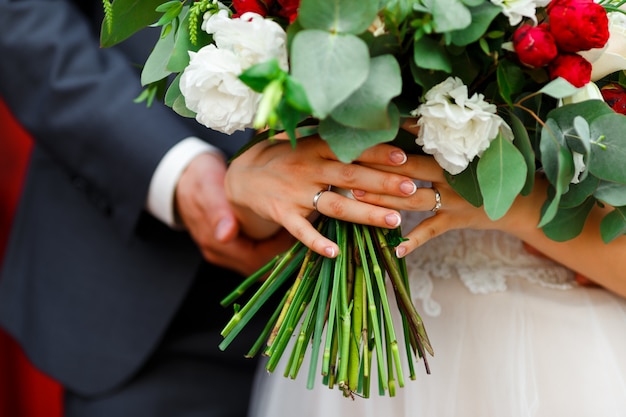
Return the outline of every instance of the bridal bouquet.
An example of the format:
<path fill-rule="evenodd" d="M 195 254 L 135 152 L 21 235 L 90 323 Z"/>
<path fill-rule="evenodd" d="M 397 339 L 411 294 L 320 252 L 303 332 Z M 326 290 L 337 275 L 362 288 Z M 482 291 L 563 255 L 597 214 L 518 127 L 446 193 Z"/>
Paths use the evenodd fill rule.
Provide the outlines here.
<path fill-rule="evenodd" d="M 161 99 L 181 115 L 224 133 L 255 127 L 260 132 L 254 140 L 264 140 L 283 131 L 296 147 L 299 137 L 316 133 L 327 142 L 340 161 L 349 163 L 374 144 L 410 138 L 412 152 L 432 154 L 446 172 L 452 188 L 494 220 L 504 216 L 517 196 L 531 192 L 536 173 L 541 171 L 551 184 L 538 226 L 553 240 L 562 241 L 578 236 L 594 204 L 613 207 L 600 226 L 606 243 L 626 232 L 626 115 L 626 77 L 626 17 L 621 10 L 626 1 L 558 0 L 248 0 L 219 1 L 103 0 L 105 15 L 102 31 L 102 45 L 114 45 L 146 26 L 161 27 L 161 35 L 142 71 L 144 91 L 138 101 Z M 369 396 L 371 367 L 377 363 L 379 393 L 394 395 L 396 385 L 404 385 L 399 344 L 389 308 L 394 299 L 400 310 L 410 377 L 414 379 L 413 359 L 425 357 L 433 352 L 420 318 L 411 301 L 404 262 L 393 255 L 393 249 L 402 239 L 399 229 L 391 231 L 336 221 L 322 216 L 315 222 L 319 230 L 339 243 L 342 253 L 335 259 L 322 258 L 299 243 L 249 278 L 223 302 L 229 306 L 261 277 L 267 277 L 246 303 L 235 305 L 233 317 L 223 330 L 225 349 L 261 305 L 285 284 L 288 289 L 250 355 L 262 352 L 269 357 L 267 368 L 272 372 L 288 346 L 292 346 L 284 375 L 295 378 L 310 347 L 308 387 L 321 371 L 325 385 L 339 387 L 345 395 Z M 400 129 L 406 122 L 418 128 L 417 138 Z M 387 274 L 395 297 L 387 295 Z"/>

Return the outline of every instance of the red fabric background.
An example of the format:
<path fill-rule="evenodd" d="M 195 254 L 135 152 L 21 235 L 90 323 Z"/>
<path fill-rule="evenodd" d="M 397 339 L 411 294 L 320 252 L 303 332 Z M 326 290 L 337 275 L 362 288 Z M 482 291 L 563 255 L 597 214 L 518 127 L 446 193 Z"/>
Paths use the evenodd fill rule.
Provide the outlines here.
<path fill-rule="evenodd" d="M 48 377 L 35 369 L 29 362 L 17 344 L 7 334 L 0 330 L 0 416 L 7 417 L 60 417 L 62 413 L 62 391 L 59 385 Z M 28 157 L 32 144 L 29 136 L 14 119 L 4 103 L 0 100 L 0 263 L 6 246 L 8 234 L 22 185 Z"/>

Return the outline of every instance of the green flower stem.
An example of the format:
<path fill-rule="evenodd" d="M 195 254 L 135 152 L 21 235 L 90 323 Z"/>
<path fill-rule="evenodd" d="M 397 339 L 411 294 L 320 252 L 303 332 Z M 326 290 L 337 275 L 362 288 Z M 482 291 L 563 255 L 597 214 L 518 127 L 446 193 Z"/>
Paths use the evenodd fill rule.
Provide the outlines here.
<path fill-rule="evenodd" d="M 387 339 L 387 351 L 392 353 L 396 366 L 396 371 L 398 378 L 398 382 L 400 387 L 404 386 L 404 382 L 403 373 L 401 365 L 394 326 L 383 274 L 378 262 L 378 258 L 376 254 L 376 247 L 373 243 L 369 228 L 364 228 L 364 234 L 371 259 L 374 264 L 373 270 L 378 286 L 385 324 Z M 394 376 L 390 368 L 389 378 L 390 382 Z M 380 229 L 376 229 L 381 233 Z M 391 364 L 388 365 L 391 369 Z"/>
<path fill-rule="evenodd" d="M 262 332 L 257 339 L 254 344 L 245 356 L 246 358 L 250 358 L 254 357 L 265 343 L 273 327 L 273 323 L 275 323 L 288 297 L 288 293 L 286 293 L 265 326 Z"/>
<path fill-rule="evenodd" d="M 307 388 L 312 389 L 314 385 L 316 371 L 319 358 L 319 353 L 322 335 L 327 314 L 326 307 L 328 300 L 331 276 L 331 269 L 335 260 L 328 258 L 324 258 L 322 262 L 322 268 L 320 272 L 320 277 L 322 284 L 319 297 L 317 301 L 316 317 L 312 345 L 312 352 L 307 383 Z M 334 219 L 329 219 L 328 238 L 335 241 L 335 236 Z"/>
<path fill-rule="evenodd" d="M 364 274 L 366 286 L 366 290 L 368 301 L 368 309 L 374 333 L 374 341 L 377 358 L 377 362 L 379 373 L 382 377 L 383 384 L 382 388 L 386 390 L 386 384 L 384 381 L 386 378 L 386 372 L 383 366 L 382 346 L 379 322 L 378 321 L 378 314 L 374 297 L 368 264 L 364 246 L 363 238 L 361 235 L 363 227 L 354 224 L 355 233 L 354 234 L 357 244 L 362 266 L 364 270 Z"/>
<path fill-rule="evenodd" d="M 430 373 L 427 361 L 424 354 L 424 349 L 432 356 L 434 353 L 421 318 L 415 309 L 407 290 L 391 249 L 387 244 L 382 229 L 375 227 L 377 241 L 384 258 L 388 271 L 391 280 L 397 295 L 399 301 L 399 305 L 401 309 L 407 317 L 410 327 L 415 333 L 420 353 L 423 357 L 427 372 Z"/>
<path fill-rule="evenodd" d="M 259 309 L 284 282 L 301 263 L 307 249 L 302 245 L 296 244 L 281 261 L 285 268 L 276 268 L 276 274 L 272 273 L 270 278 L 267 279 L 244 307 L 233 316 L 221 333 L 224 338 L 219 347 L 222 351 L 229 345 L 250 320 Z"/>
<path fill-rule="evenodd" d="M 299 272 L 293 283 L 291 288 L 287 295 L 285 303 L 267 341 L 267 345 L 271 345 L 275 339 L 278 333 L 278 331 L 286 316 L 291 307 L 295 295 L 299 288 L 304 275 L 309 268 L 309 266 L 313 252 L 309 249 L 305 256 Z"/>
<path fill-rule="evenodd" d="M 364 337 L 363 329 L 367 327 L 363 315 L 366 310 L 365 306 L 366 300 L 364 300 L 364 280 L 362 267 L 357 267 L 354 280 L 353 294 L 352 325 L 350 341 L 350 346 L 348 372 L 349 389 L 353 392 L 357 392 L 359 388 L 358 384 L 360 371 L 360 354 L 361 340 L 368 340 Z"/>
<path fill-rule="evenodd" d="M 230 305 L 254 284 L 259 281 L 261 277 L 271 270 L 276 264 L 278 261 L 285 254 L 279 254 L 258 270 L 248 277 L 238 286 L 219 303 L 224 307 Z"/>

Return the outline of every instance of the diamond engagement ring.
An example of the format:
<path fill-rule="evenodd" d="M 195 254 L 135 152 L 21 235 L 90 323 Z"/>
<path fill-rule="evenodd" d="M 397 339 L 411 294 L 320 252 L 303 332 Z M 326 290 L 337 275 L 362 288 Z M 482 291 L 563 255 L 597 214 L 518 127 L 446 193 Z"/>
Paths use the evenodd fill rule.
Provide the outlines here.
<path fill-rule="evenodd" d="M 437 212 L 442 206 L 441 199 L 441 195 L 439 191 L 434 187 L 431 187 L 435 194 L 435 205 L 430 211 L 434 212 L 432 213 L 437 213 Z"/>

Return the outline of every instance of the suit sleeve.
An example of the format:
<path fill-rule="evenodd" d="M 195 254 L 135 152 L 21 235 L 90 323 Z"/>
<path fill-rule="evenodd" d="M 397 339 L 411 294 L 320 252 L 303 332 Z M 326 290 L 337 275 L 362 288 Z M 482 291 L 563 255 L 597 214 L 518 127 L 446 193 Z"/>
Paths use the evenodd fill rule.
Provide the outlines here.
<path fill-rule="evenodd" d="M 11 110 L 30 133 L 38 146 L 67 171 L 69 179 L 80 184 L 106 201 L 115 227 L 124 234 L 131 233 L 145 206 L 147 192 L 152 175 L 163 155 L 174 145 L 186 137 L 197 135 L 184 120 L 170 109 L 157 102 L 150 110 L 143 104 L 132 103 L 141 90 L 138 70 L 129 57 L 116 48 L 104 49 L 99 47 L 99 28 L 70 0 L 0 0 L 0 95 L 8 104 Z"/>

